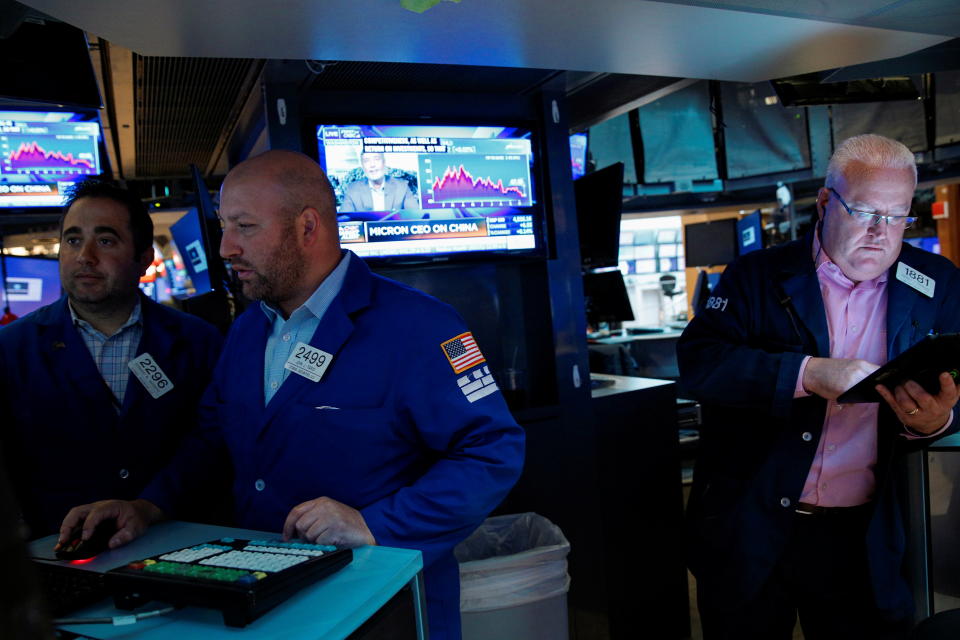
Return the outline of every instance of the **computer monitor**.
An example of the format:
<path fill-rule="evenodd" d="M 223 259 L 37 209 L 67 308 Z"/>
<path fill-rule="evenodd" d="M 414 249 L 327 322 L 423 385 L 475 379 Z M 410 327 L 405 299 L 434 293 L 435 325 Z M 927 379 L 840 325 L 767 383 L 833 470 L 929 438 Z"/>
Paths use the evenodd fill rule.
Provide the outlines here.
<path fill-rule="evenodd" d="M 738 255 L 741 255 L 764 248 L 761 212 L 758 210 L 752 213 L 742 217 L 737 221 L 738 243 Z"/>
<path fill-rule="evenodd" d="M 197 207 L 192 207 L 176 222 L 170 227 L 172 242 L 171 253 L 177 254 L 177 258 L 167 259 L 173 264 L 175 281 L 181 283 L 172 293 L 175 298 L 184 299 L 212 292 L 210 262 L 202 231 L 200 214 Z M 189 282 L 188 284 L 182 276 L 184 269 Z"/>
<path fill-rule="evenodd" d="M 0 114 L 0 208 L 16 208 L 59 207 L 64 205 L 66 188 L 78 181 L 101 173 L 99 146 L 101 134 L 100 125 L 95 115 L 56 111 L 14 111 L 2 110 Z"/>
<path fill-rule="evenodd" d="M 533 127 L 498 124 L 341 123 L 324 122 L 315 124 L 316 158 L 327 174 L 335 191 L 341 244 L 366 259 L 393 262 L 434 262 L 495 256 L 545 256 L 544 215 L 537 186 L 538 152 Z"/>
<path fill-rule="evenodd" d="M 85 33 L 77 27 L 51 20 L 24 20 L 9 37 L 0 38 L 0 59 L 5 60 L 6 72 L 0 75 L 0 97 L 31 103 L 38 102 L 94 109 L 101 109 L 102 103 Z M 3 10 L 8 13 L 14 11 L 14 7 L 7 5 Z"/>
<path fill-rule="evenodd" d="M 684 225 L 685 261 L 686 267 L 700 267 L 724 265 L 732 262 L 737 258 L 738 242 L 738 220 L 734 218 Z"/>
<path fill-rule="evenodd" d="M 635 319 L 622 273 L 617 269 L 583 273 L 583 281 L 587 320 L 592 327 L 602 322 L 616 322 L 631 321 Z"/>
<path fill-rule="evenodd" d="M 0 308 L 9 305 L 11 312 L 22 317 L 59 299 L 61 295 L 58 261 L 54 258 L 30 257 L 6 255 L 4 259 L 6 275 L 6 292 L 0 286 Z"/>
<path fill-rule="evenodd" d="M 616 163 L 607 167 L 586 175 L 575 181 L 574 186 L 582 269 L 587 270 L 618 265 L 620 239 L 620 227 L 623 199 L 624 163 Z"/>

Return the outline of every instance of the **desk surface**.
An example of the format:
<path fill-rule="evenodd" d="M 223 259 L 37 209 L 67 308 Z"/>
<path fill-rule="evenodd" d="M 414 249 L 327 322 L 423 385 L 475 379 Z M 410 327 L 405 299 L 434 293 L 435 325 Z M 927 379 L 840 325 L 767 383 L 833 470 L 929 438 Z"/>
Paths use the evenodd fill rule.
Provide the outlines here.
<path fill-rule="evenodd" d="M 611 380 L 615 383 L 610 386 L 596 388 L 591 390 L 591 398 L 599 398 L 622 393 L 642 390 L 672 384 L 676 384 L 672 381 L 659 379 L 615 375 L 591 372 L 589 377 L 604 380 Z"/>
<path fill-rule="evenodd" d="M 603 337 L 590 338 L 589 342 L 593 344 L 611 345 L 628 343 L 638 341 L 653 340 L 678 339 L 684 331 L 681 330 L 669 329 L 661 332 L 654 332 L 638 334 L 614 335 Z"/>
<path fill-rule="evenodd" d="M 219 610 L 188 607 L 168 615 L 145 620 L 129 626 L 93 625 L 73 625 L 62 628 L 96 639 L 133 638 L 143 640 L 176 638 L 180 640 L 231 638 L 286 639 L 291 638 L 335 640 L 345 638 L 359 627 L 417 575 L 423 567 L 420 551 L 382 547 L 362 547 L 354 550 L 354 560 L 341 570 L 294 594 L 286 601 L 242 629 L 225 627 Z M 145 536 L 124 547 L 104 553 L 82 567 L 89 570 L 105 571 L 132 561 L 225 536 L 237 538 L 262 539 L 279 538 L 278 534 L 182 522 L 165 522 L 152 526 Z M 109 600 L 73 613 L 71 617 L 102 617 L 130 613 L 115 609 Z M 53 558 L 52 548 L 56 535 L 31 542 L 30 551 L 34 558 Z M 135 611 L 148 611 L 161 607 L 156 603 L 149 603 Z"/>

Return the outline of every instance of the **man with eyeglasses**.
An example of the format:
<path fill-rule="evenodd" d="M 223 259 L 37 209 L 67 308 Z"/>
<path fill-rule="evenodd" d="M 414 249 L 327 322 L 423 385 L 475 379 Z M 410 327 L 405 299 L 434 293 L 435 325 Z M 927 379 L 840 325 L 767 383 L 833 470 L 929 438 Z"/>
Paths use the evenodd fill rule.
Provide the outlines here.
<path fill-rule="evenodd" d="M 901 242 L 905 229 L 917 220 L 910 207 L 917 180 L 913 154 L 899 142 L 870 134 L 847 139 L 836 149 L 817 197 L 818 223 L 805 239 L 746 255 L 726 269 L 709 305 L 692 320 L 677 346 L 682 386 L 702 404 L 703 416 L 697 465 L 688 508 L 691 569 L 697 579 L 698 601 L 705 639 L 790 639 L 798 616 L 807 640 L 835 638 L 904 638 L 912 620 L 912 596 L 904 574 L 905 526 L 897 470 L 904 454 L 958 429 L 954 413 L 959 391 L 948 373 L 941 374 L 939 392 L 930 394 L 912 380 L 890 392 L 879 386 L 884 403 L 838 405 L 842 392 L 927 335 L 960 331 L 960 271 L 947 260 Z M 924 275 L 922 285 L 909 273 Z"/>

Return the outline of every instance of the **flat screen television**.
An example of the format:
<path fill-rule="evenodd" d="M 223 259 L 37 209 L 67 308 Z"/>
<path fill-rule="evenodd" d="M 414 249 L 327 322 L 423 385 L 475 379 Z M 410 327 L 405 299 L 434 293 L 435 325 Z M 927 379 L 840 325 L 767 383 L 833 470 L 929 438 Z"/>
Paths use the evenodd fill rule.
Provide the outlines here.
<path fill-rule="evenodd" d="M 0 76 L 0 97 L 29 102 L 39 102 L 98 109 L 102 106 L 101 98 L 88 47 L 87 38 L 83 31 L 68 24 L 51 20 L 24 20 L 9 37 L 0 38 L 0 58 L 4 61 L 6 72 Z M 15 11 L 15 7 L 6 6 L 4 10 L 9 13 Z"/>
<path fill-rule="evenodd" d="M 22 317 L 59 299 L 61 295 L 58 260 L 57 259 L 6 255 L 4 259 L 6 275 L 6 291 L 0 290 L 0 310 L 8 303 L 12 313 Z"/>
<path fill-rule="evenodd" d="M 429 262 L 490 255 L 537 256 L 545 254 L 543 234 L 544 212 L 537 189 L 537 147 L 532 127 L 499 125 L 427 124 L 384 123 L 374 124 L 316 123 L 317 159 L 328 175 L 335 192 L 341 244 L 366 259 L 384 259 L 391 262 Z"/>
<path fill-rule="evenodd" d="M 684 225 L 685 261 L 687 267 L 702 267 L 724 265 L 731 263 L 736 259 L 738 252 L 739 237 L 738 230 L 738 220 L 734 218 L 720 220 L 686 225 Z"/>
<path fill-rule="evenodd" d="M 95 115 L 55 111 L 0 111 L 0 208 L 60 207 L 64 202 L 66 189 L 76 181 L 101 173 L 99 146 L 101 134 L 100 125 Z"/>
<path fill-rule="evenodd" d="M 586 175 L 574 182 L 574 190 L 577 215 L 582 268 L 586 270 L 617 265 L 619 260 L 620 228 L 623 198 L 624 163 L 616 163 Z"/>

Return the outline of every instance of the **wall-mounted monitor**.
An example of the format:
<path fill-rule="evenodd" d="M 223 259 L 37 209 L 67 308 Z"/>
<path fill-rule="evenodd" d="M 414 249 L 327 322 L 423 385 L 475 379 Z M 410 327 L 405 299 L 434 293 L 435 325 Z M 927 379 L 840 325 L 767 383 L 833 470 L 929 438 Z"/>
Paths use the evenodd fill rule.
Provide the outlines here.
<path fill-rule="evenodd" d="M 731 218 L 701 223 L 689 224 L 684 227 L 685 261 L 687 267 L 701 267 L 725 265 L 734 261 L 738 254 L 738 247 L 739 239 L 737 218 Z"/>
<path fill-rule="evenodd" d="M 8 255 L 4 257 L 6 276 L 6 292 L 0 290 L 0 310 L 7 304 L 13 313 L 20 317 L 24 316 L 59 299 L 61 295 L 58 260 L 51 258 L 12 256 Z"/>
<path fill-rule="evenodd" d="M 531 127 L 496 125 L 382 124 L 316 123 L 317 159 L 329 177 L 335 192 L 341 244 L 364 258 L 420 262 L 495 255 L 536 256 L 544 255 L 544 210 L 540 202 L 537 180 L 537 147 Z"/>
<path fill-rule="evenodd" d="M 623 199 L 624 163 L 616 163 L 586 175 L 574 182 L 574 190 L 578 224 L 578 229 L 582 268 L 586 270 L 618 265 L 620 246 L 620 228 Z"/>
<path fill-rule="evenodd" d="M 23 20 L 9 37 L 0 38 L 0 59 L 4 60 L 6 72 L 0 75 L 0 97 L 27 102 L 38 102 L 96 109 L 102 106 L 99 90 L 90 55 L 86 36 L 82 30 L 64 23 L 51 20 Z M 16 11 L 15 6 L 5 6 L 6 17 Z"/>
<path fill-rule="evenodd" d="M 70 112 L 48 111 L 0 111 L 0 208 L 60 207 L 64 202 L 66 189 L 75 182 L 101 173 L 99 143 L 101 134 L 99 121 L 94 116 Z"/>

